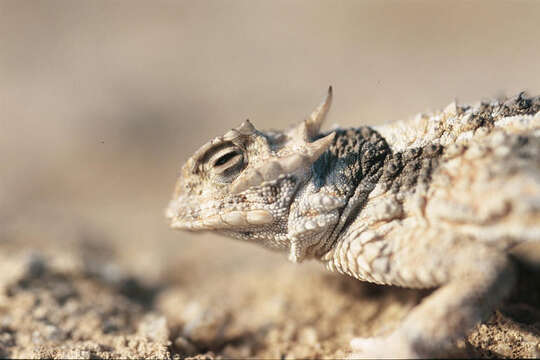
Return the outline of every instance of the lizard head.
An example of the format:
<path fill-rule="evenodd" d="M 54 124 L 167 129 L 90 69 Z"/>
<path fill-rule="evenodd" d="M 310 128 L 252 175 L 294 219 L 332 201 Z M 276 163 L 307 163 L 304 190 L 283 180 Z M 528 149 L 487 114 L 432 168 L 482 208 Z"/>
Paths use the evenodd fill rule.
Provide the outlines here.
<path fill-rule="evenodd" d="M 325 99 L 306 120 L 289 130 L 262 132 L 257 130 L 249 120 L 244 121 L 241 125 L 210 141 L 197 150 L 184 164 L 166 213 L 172 228 L 195 231 L 215 231 L 234 237 L 244 239 L 259 239 L 270 247 L 282 248 L 286 245 L 287 223 L 289 208 L 299 185 L 311 175 L 311 166 L 331 144 L 335 133 L 322 137 L 318 132 L 330 105 L 332 97 L 331 86 Z"/>

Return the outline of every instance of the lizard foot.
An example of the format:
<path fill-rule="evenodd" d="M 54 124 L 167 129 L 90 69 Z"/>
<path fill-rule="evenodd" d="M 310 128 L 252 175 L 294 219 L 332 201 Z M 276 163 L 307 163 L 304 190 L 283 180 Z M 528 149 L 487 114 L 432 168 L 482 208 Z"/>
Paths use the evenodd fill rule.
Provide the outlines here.
<path fill-rule="evenodd" d="M 352 348 L 353 352 L 349 357 L 349 359 L 362 359 L 366 358 L 373 359 L 384 359 L 389 358 L 398 359 L 403 358 L 408 359 L 421 357 L 413 348 L 412 344 L 407 339 L 396 332 L 386 337 L 355 338 L 351 340 L 350 344 Z"/>

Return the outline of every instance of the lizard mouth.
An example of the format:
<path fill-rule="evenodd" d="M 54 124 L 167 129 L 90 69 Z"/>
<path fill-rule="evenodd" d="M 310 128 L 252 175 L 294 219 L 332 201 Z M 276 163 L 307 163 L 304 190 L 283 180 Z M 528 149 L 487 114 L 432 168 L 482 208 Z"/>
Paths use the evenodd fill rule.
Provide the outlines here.
<path fill-rule="evenodd" d="M 274 220 L 273 216 L 270 211 L 262 209 L 245 211 L 235 210 L 218 211 L 214 208 L 206 209 L 202 209 L 199 204 L 198 211 L 191 210 L 190 213 L 182 213 L 182 198 L 175 200 L 171 200 L 165 214 L 170 222 L 170 227 L 174 229 L 193 231 L 215 230 L 228 229 L 236 229 L 245 228 L 257 225 L 264 225 L 271 224 Z"/>

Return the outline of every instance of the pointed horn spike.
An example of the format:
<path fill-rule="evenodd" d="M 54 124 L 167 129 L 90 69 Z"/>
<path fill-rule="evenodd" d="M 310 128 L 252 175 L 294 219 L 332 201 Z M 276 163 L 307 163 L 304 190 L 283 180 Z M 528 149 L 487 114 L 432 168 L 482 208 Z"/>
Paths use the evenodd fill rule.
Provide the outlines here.
<path fill-rule="evenodd" d="M 252 123 L 247 118 L 246 120 L 242 122 L 239 126 L 228 131 L 222 138 L 226 141 L 232 141 L 236 139 L 241 136 L 248 136 L 254 133 L 256 130 Z"/>
<path fill-rule="evenodd" d="M 301 167 L 310 167 L 332 144 L 335 137 L 335 132 L 330 133 L 330 134 L 311 143 L 305 143 L 303 151 L 280 159 L 279 162 L 284 173 L 293 173 Z"/>
<path fill-rule="evenodd" d="M 336 134 L 337 133 L 333 132 L 328 135 L 315 141 L 315 142 L 307 144 L 308 152 L 309 157 L 312 162 L 315 162 L 330 146 L 333 142 Z"/>
<path fill-rule="evenodd" d="M 330 108 L 332 101 L 333 95 L 333 91 L 332 86 L 329 86 L 327 94 L 325 98 L 315 109 L 311 114 L 305 121 L 306 127 L 308 138 L 312 138 L 318 134 L 324 120 Z"/>
<path fill-rule="evenodd" d="M 239 133 L 243 135 L 249 135 L 253 134 L 256 130 L 252 123 L 251 123 L 249 119 L 247 119 L 239 125 L 235 130 Z"/>

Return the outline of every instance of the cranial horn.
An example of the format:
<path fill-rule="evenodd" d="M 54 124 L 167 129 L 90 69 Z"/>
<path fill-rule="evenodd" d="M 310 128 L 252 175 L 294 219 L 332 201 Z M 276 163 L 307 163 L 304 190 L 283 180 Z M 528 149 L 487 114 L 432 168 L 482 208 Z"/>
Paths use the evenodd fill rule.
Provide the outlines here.
<path fill-rule="evenodd" d="M 323 102 L 321 102 L 317 108 L 312 112 L 308 119 L 305 120 L 306 125 L 306 129 L 310 138 L 318 134 L 325 117 L 328 112 L 331 105 L 333 94 L 332 86 L 329 86 L 328 91 L 326 97 Z"/>
<path fill-rule="evenodd" d="M 243 122 L 237 127 L 227 132 L 222 138 L 226 141 L 231 141 L 241 136 L 248 136 L 254 133 L 255 132 L 255 128 L 247 118 L 244 122 Z"/>
<path fill-rule="evenodd" d="M 254 133 L 255 132 L 255 128 L 248 118 L 246 120 L 239 125 L 236 129 L 240 134 L 245 135 L 250 135 Z"/>
<path fill-rule="evenodd" d="M 333 132 L 332 133 L 311 143 L 307 143 L 306 145 L 308 149 L 308 155 L 312 163 L 316 161 L 330 146 L 333 142 L 336 134 L 337 133 Z"/>
<path fill-rule="evenodd" d="M 335 137 L 335 131 L 328 135 L 313 142 L 309 143 L 305 143 L 304 148 L 298 152 L 266 163 L 256 168 L 247 171 L 234 181 L 230 189 L 232 194 L 237 194 L 253 186 L 257 186 L 266 181 L 276 180 L 280 175 L 292 173 L 302 168 L 304 171 L 308 171 L 310 167 L 332 144 Z"/>
<path fill-rule="evenodd" d="M 328 92 L 324 101 L 319 104 L 306 120 L 302 121 L 294 130 L 291 135 L 299 140 L 299 141 L 308 142 L 318 135 L 319 131 L 332 102 L 332 88 L 330 85 Z"/>

